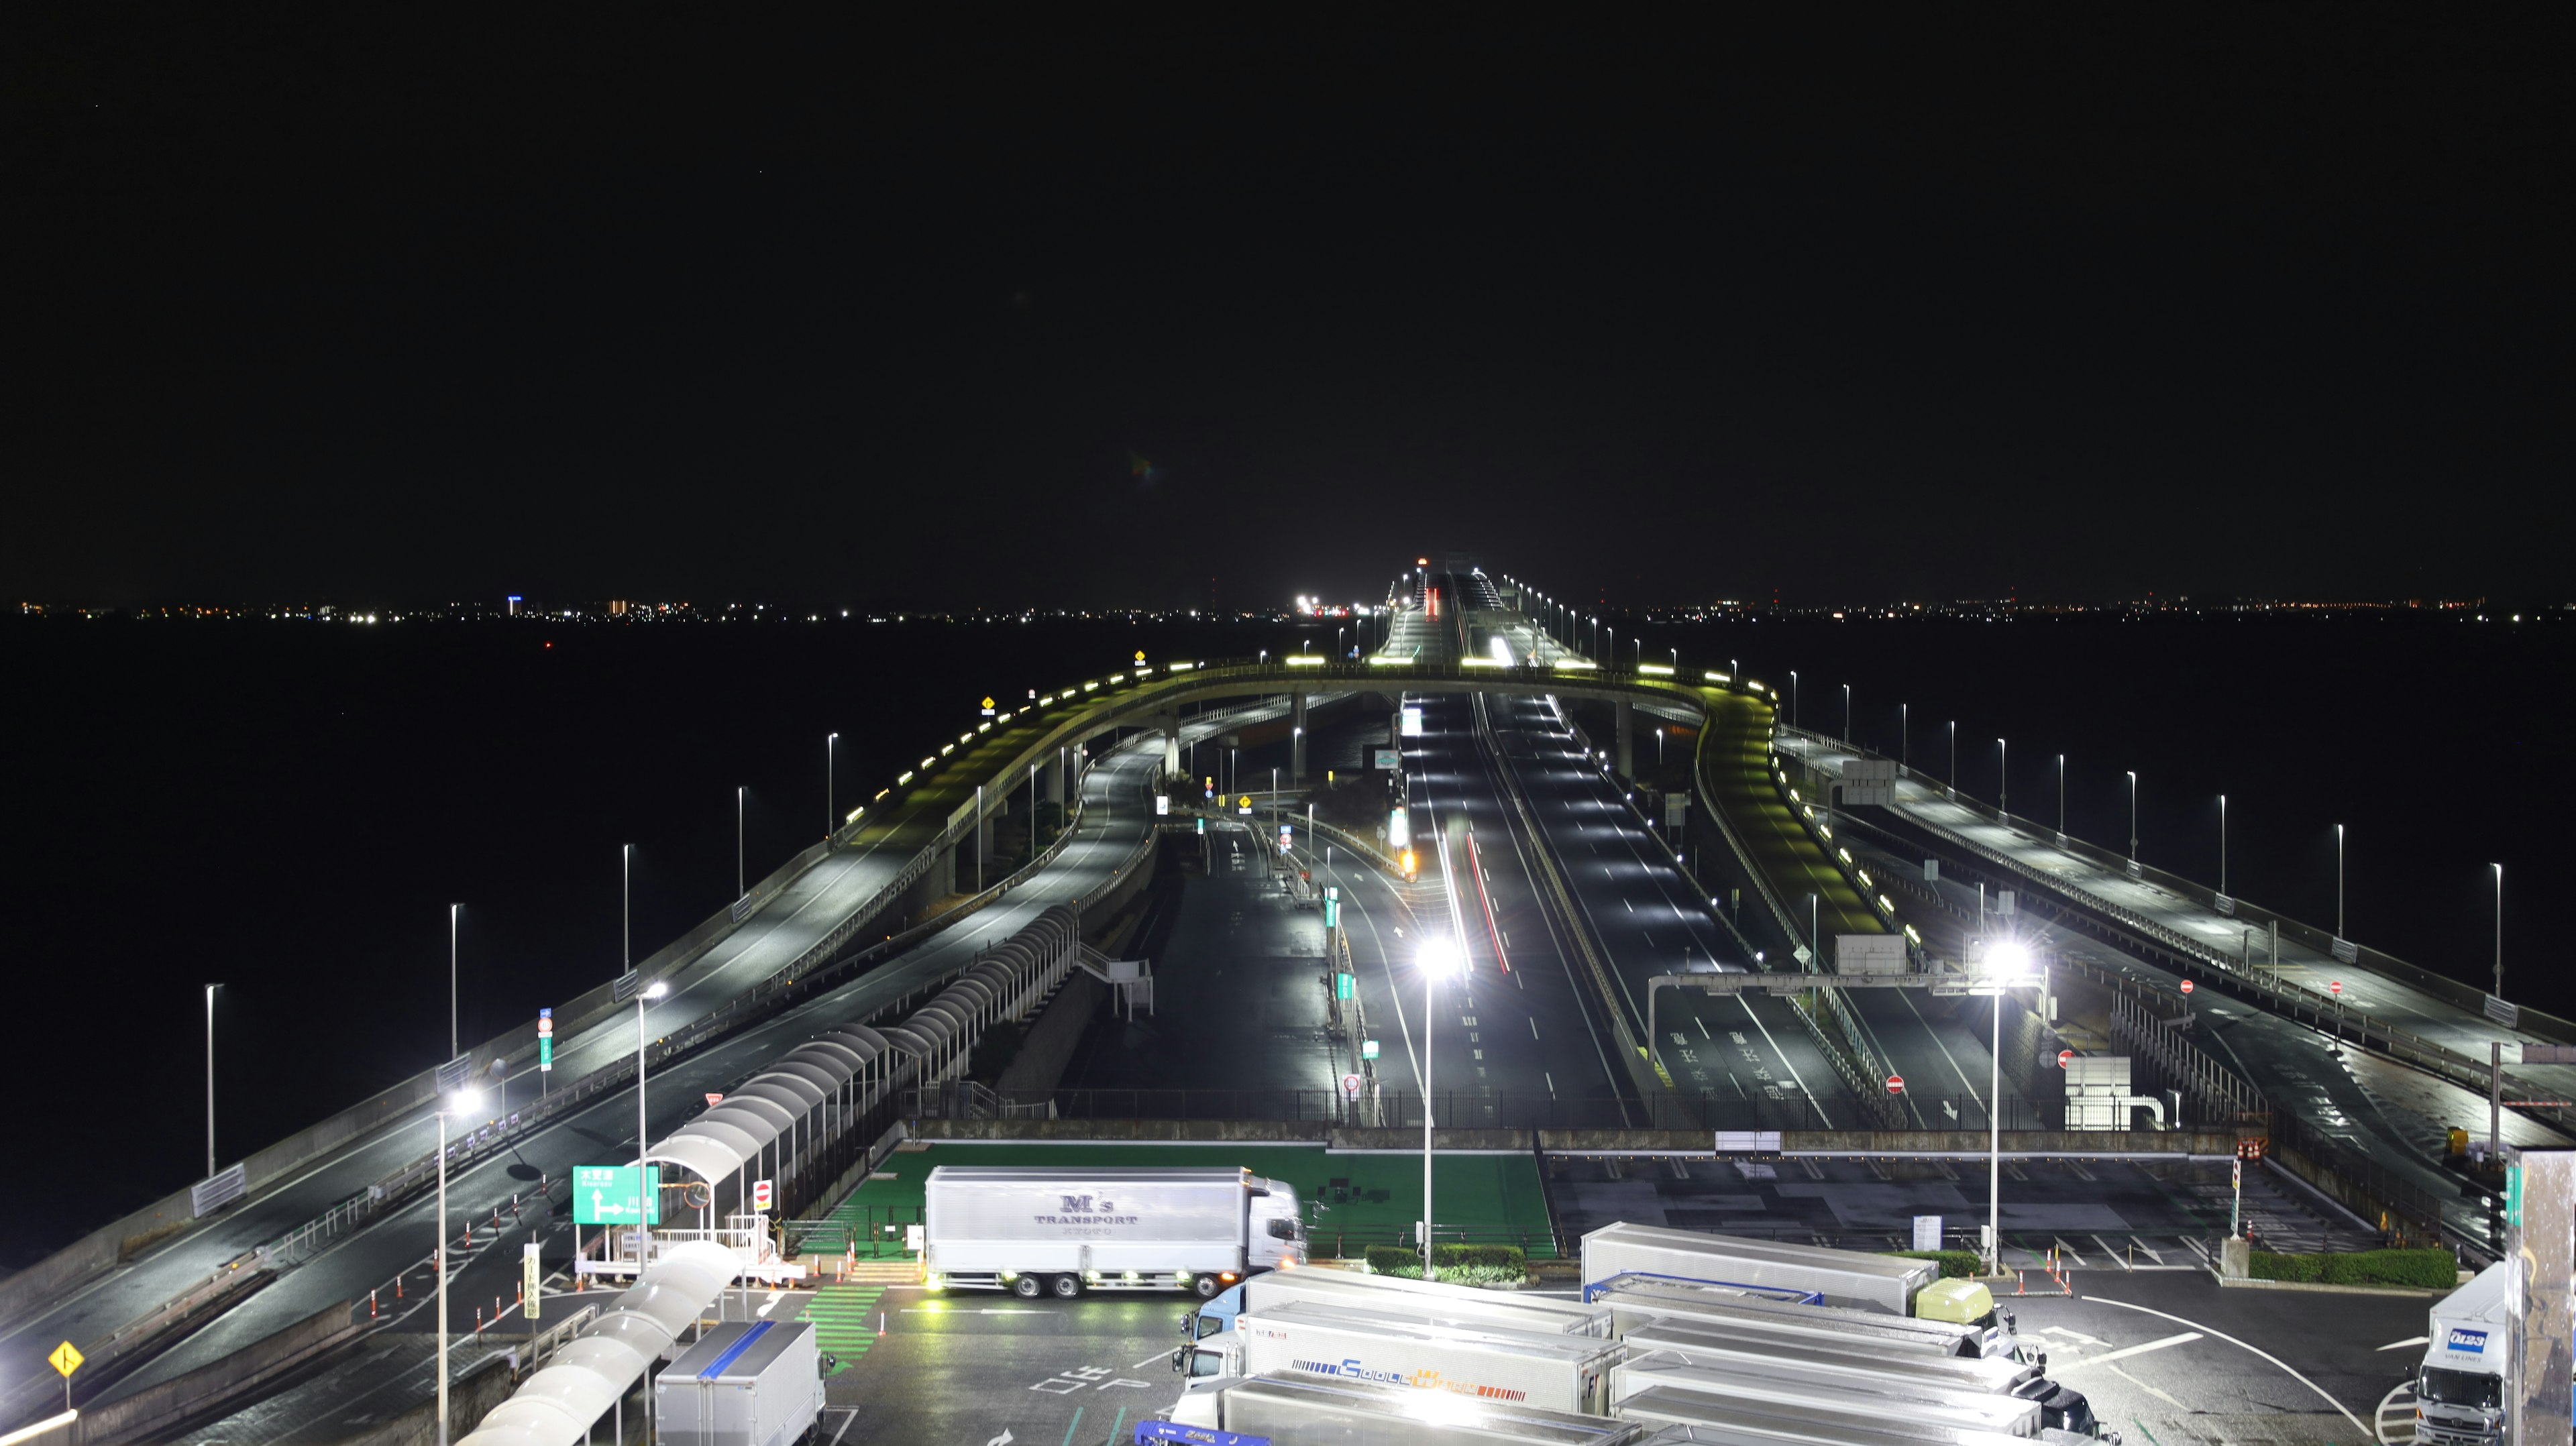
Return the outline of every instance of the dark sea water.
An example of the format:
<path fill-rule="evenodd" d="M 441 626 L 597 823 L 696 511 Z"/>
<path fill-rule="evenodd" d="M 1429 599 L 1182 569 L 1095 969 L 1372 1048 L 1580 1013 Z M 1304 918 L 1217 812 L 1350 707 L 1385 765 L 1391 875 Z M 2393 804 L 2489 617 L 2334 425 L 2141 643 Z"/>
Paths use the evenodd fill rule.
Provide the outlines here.
<path fill-rule="evenodd" d="M 8 688 L 7 977 L 20 1135 L 35 1179 L 0 1217 L 0 1266 L 19 1263 L 196 1177 L 203 1164 L 203 982 L 225 982 L 216 1011 L 220 1153 L 231 1161 L 446 1055 L 449 902 L 461 900 L 461 1033 L 478 1040 L 618 971 L 620 844 L 634 843 L 634 952 L 642 958 L 732 897 L 735 786 L 747 786 L 746 869 L 755 880 L 824 830 L 824 735 L 840 732 L 838 807 L 845 811 L 976 720 L 981 696 L 1015 699 L 1116 670 L 1140 648 L 1156 659 L 1229 657 L 1333 635 L 1274 624 L 1102 622 L 611 626 L 519 622 L 350 624 L 14 621 L 0 628 Z M 1798 668 L 1802 722 L 1840 731 L 1842 683 L 1853 683 L 1859 740 L 1894 749 L 1899 701 L 1913 703 L 1912 760 L 1939 773 L 1955 716 L 1962 784 L 1991 799 L 1997 734 L 2010 736 L 2014 811 L 2053 818 L 2057 752 L 2068 753 L 2068 828 L 2115 847 L 2128 835 L 2124 770 L 2139 769 L 2142 858 L 2214 882 L 2218 791 L 2230 794 L 2232 891 L 2331 926 L 2334 822 L 2349 826 L 2349 923 L 2354 937 L 2462 978 L 2482 978 L 2492 950 L 2490 861 L 2506 864 L 2507 993 L 2564 1012 L 2576 1006 L 2554 907 L 2569 866 L 2567 720 L 2576 701 L 2576 627 L 2379 620 L 1738 624 L 1648 628 L 1646 650 L 1779 681 Z"/>

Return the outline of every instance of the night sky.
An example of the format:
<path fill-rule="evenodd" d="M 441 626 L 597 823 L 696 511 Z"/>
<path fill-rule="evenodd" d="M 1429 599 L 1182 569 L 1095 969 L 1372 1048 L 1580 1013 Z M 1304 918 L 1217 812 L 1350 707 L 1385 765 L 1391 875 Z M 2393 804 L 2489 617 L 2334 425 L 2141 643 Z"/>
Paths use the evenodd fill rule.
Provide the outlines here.
<path fill-rule="evenodd" d="M 446 12 L 19 6 L 0 26 L 8 510 L 0 568 L 15 596 L 54 601 L 676 597 L 862 604 L 1200 603 L 1375 590 L 1388 555 L 1452 547 L 1617 603 L 1690 598 L 2562 595 L 2570 521 L 2567 109 L 2562 16 L 2541 6 L 2096 10 L 1999 6 L 1675 29 L 1661 10 L 1582 30 L 1524 30 L 1471 10 L 1403 27 L 1231 29 L 1193 18 L 1104 32 L 1004 8 L 940 34 L 887 28 L 720 30 L 674 11 L 600 10 L 472 25 Z"/>

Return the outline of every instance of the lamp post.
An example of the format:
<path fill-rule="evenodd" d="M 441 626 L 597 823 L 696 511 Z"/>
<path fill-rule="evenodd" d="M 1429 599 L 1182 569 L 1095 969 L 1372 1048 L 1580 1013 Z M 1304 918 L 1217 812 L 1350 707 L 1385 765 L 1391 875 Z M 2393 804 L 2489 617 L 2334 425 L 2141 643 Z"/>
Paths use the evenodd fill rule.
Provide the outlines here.
<path fill-rule="evenodd" d="M 2335 825 L 2336 849 L 2337 901 L 2335 938 L 2340 941 L 2348 938 L 2345 932 L 2345 826 L 2339 823 Z"/>
<path fill-rule="evenodd" d="M 668 993 L 667 982 L 657 981 L 638 992 L 637 999 L 638 1040 L 638 1151 L 637 1174 L 638 1200 L 636 1269 L 639 1284 L 649 1250 L 649 1213 L 645 1180 L 646 1156 L 649 1146 L 646 1104 L 646 1065 L 647 1033 L 645 1017 L 645 1002 L 660 999 Z"/>
<path fill-rule="evenodd" d="M 2504 863 L 2488 863 L 2488 869 L 2496 870 L 2496 998 L 2504 998 Z M 214 1106 L 206 1106 L 206 1139 L 214 1139 Z M 206 1147 L 206 1173 L 214 1173 L 214 1147 Z M 214 1057 L 214 1036 L 209 1025 L 205 1057 Z M 209 1075 L 209 1083 L 206 1087 L 206 1098 L 214 1098 L 214 1075 Z"/>
<path fill-rule="evenodd" d="M 1789 674 L 1792 684 L 1791 696 L 1792 712 L 1792 727 L 1794 731 L 1798 726 L 1799 675 L 1797 670 L 1792 669 Z"/>
<path fill-rule="evenodd" d="M 621 845 L 621 973 L 631 969 L 631 859 L 633 844 Z"/>
<path fill-rule="evenodd" d="M 2125 775 L 2129 785 L 2132 819 L 2129 842 L 2128 858 L 2133 863 L 2137 860 L 2138 834 L 2137 814 L 2138 802 L 2138 773 L 2131 769 Z"/>
<path fill-rule="evenodd" d="M 1900 767 L 1910 767 L 1910 704 L 1900 703 Z"/>
<path fill-rule="evenodd" d="M 458 946 L 458 919 L 462 904 L 450 903 L 451 939 L 451 1049 L 448 1057 L 451 1061 L 462 1052 L 459 1045 L 460 1033 L 458 1025 L 458 970 L 457 966 Z"/>
<path fill-rule="evenodd" d="M 2008 819 L 2008 749 L 2006 740 L 2000 737 L 1996 740 L 1998 747 L 1998 814 Z"/>
<path fill-rule="evenodd" d="M 2219 895 L 2227 894 L 2227 796 L 2222 793 L 2218 795 L 2220 844 Z"/>
<path fill-rule="evenodd" d="M 1852 709 L 1852 686 L 1844 683 L 1841 687 L 1843 702 L 1844 721 L 1845 725 L 1842 736 L 1844 742 L 1849 745 L 1852 740 L 1851 715 Z"/>
<path fill-rule="evenodd" d="M 1987 1273 L 1999 1275 L 2001 1245 L 1999 1203 L 2000 1169 L 2000 1017 L 2005 988 L 2023 981 L 2029 958 L 2027 947 L 2009 939 L 1987 950 L 1986 965 L 1990 974 L 1993 1017 L 1988 1105 L 1990 1142 L 1989 1159 L 1989 1223 L 1987 1231 Z"/>
<path fill-rule="evenodd" d="M 436 1238 L 433 1261 L 436 1272 L 436 1403 L 439 1446 L 449 1446 L 449 1318 L 447 1296 L 448 1265 L 447 1208 L 447 1123 L 450 1117 L 480 1108 L 480 1092 L 471 1088 L 459 1091 L 446 1100 L 447 1108 L 435 1111 L 439 1130 Z"/>
<path fill-rule="evenodd" d="M 1425 1024 L 1423 1061 L 1424 1107 L 1424 1198 L 1422 1230 L 1424 1280 L 1434 1279 L 1433 1212 L 1433 1154 L 1432 1035 L 1436 985 L 1443 976 L 1463 972 L 1465 961 L 1464 951 L 1448 940 L 1435 937 L 1425 940 L 1417 954 L 1417 965 L 1423 975 L 1425 995 Z"/>
<path fill-rule="evenodd" d="M 2066 803 L 2065 784 L 2065 754 L 2057 754 L 2058 816 L 2057 832 L 2062 842 L 2065 836 L 2065 807 Z"/>
<path fill-rule="evenodd" d="M 834 731 L 827 734 L 827 780 L 826 835 L 827 841 L 835 831 L 838 825 L 835 794 L 836 748 L 838 733 Z"/>
<path fill-rule="evenodd" d="M 225 985 L 206 985 L 206 1178 L 214 1178 L 214 993 Z M 2496 901 L 2496 923 L 2504 923 L 2504 883 L 2504 866 L 2496 866 Z M 2496 946 L 2496 979 L 2504 979 L 2504 946 Z"/>
<path fill-rule="evenodd" d="M 1946 725 L 1949 759 L 1947 776 L 1944 781 L 1954 797 L 1956 792 L 1956 720 L 1949 720 Z"/>
<path fill-rule="evenodd" d="M 745 893 L 744 878 L 744 805 L 747 789 L 742 786 L 737 786 L 737 888 L 735 897 L 738 901 Z"/>

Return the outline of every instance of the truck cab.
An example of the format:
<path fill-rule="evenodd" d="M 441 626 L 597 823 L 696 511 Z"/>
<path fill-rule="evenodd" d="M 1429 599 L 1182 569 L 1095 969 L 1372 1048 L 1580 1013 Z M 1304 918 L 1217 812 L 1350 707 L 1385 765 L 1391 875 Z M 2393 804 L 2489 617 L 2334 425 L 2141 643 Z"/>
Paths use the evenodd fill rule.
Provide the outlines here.
<path fill-rule="evenodd" d="M 1283 1181 L 1263 1179 L 1256 1182 L 1263 1191 L 1251 1199 L 1247 1253 L 1247 1269 L 1254 1272 L 1305 1264 L 1307 1236 L 1301 1223 L 1300 1203 L 1294 1187 Z"/>
<path fill-rule="evenodd" d="M 1944 1278 L 1927 1285 L 1914 1296 L 1912 1313 L 1918 1318 L 1972 1326 L 1985 1332 L 1982 1355 L 2029 1360 L 2044 1368 L 2046 1363 L 2044 1353 L 2026 1353 L 2016 1338 L 2014 1318 L 1997 1308 L 1989 1288 L 1979 1281 Z"/>
<path fill-rule="evenodd" d="M 2502 1438 L 2502 1372 L 2510 1325 L 2508 1265 L 2499 1261 L 2430 1309 L 2426 1351 L 2417 1376 L 2418 1414 L 2415 1439 L 2430 1446 L 2490 1446 Z"/>

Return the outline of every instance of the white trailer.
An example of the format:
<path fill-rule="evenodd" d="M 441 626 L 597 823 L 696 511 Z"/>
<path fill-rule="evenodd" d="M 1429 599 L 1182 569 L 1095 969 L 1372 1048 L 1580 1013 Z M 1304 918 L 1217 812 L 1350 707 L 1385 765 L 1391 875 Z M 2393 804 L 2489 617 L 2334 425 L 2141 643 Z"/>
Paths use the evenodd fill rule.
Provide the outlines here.
<path fill-rule="evenodd" d="M 2006 1358 L 1965 1357 L 1914 1350 L 1890 1350 L 1878 1341 L 1833 1333 L 1822 1336 L 1786 1333 L 1758 1322 L 1717 1324 L 1665 1320 L 1638 1323 L 1621 1335 L 1634 1353 L 1671 1353 L 1698 1365 L 1769 1365 L 1788 1370 L 1852 1370 L 1981 1392 L 2009 1394 L 2042 1376 L 2036 1365 Z"/>
<path fill-rule="evenodd" d="M 1197 1341 L 1231 1328 L 1236 1315 L 1273 1309 L 1297 1301 L 1336 1303 L 1437 1323 L 1471 1326 L 1481 1325 L 1608 1338 L 1613 1334 L 1609 1309 L 1566 1300 L 1335 1269 L 1311 1268 L 1256 1276 L 1233 1286 L 1181 1317 L 1183 1338 Z"/>
<path fill-rule="evenodd" d="M 2035 1437 L 2043 1424 L 2037 1404 L 2008 1395 L 1925 1382 L 1914 1378 L 1833 1368 L 1796 1368 L 1786 1362 L 1695 1364 L 1670 1351 L 1632 1357 L 1613 1369 L 1611 1388 L 1613 1403 L 1650 1388 L 1685 1391 L 1760 1410 L 1797 1413 L 1814 1418 L 1840 1412 L 1858 1425 L 1889 1418 L 1994 1432 L 2024 1439 Z"/>
<path fill-rule="evenodd" d="M 1901 1316 L 1916 1315 L 1916 1296 L 1942 1278 L 1936 1262 L 1621 1222 L 1590 1231 L 1582 1238 L 1582 1278 L 1587 1285 L 1630 1272 L 1753 1288 L 1788 1289 L 1818 1294 L 1822 1304 L 1878 1310 Z"/>
<path fill-rule="evenodd" d="M 1294 1189 L 1237 1168 L 1138 1168 L 1058 1169 L 944 1166 L 933 1169 L 925 1187 L 923 1264 L 929 1288 L 999 1288 L 1029 1299 L 1047 1293 L 1069 1300 L 1089 1290 L 1184 1290 L 1206 1298 L 1253 1273 L 1304 1263 L 1304 1241 Z"/>
<path fill-rule="evenodd" d="M 1758 1327 L 1818 1341 L 1868 1342 L 1875 1348 L 1975 1357 L 1989 1354 L 1991 1331 L 1977 1325 L 1890 1315 L 1876 1311 L 1786 1302 L 1722 1285 L 1643 1274 L 1619 1274 L 1585 1287 L 1586 1303 L 1611 1309 L 1614 1333 L 1623 1335 L 1636 1326 L 1665 1322 Z"/>
<path fill-rule="evenodd" d="M 1667 1422 L 1651 1411 L 1636 1418 L 1656 1425 L 1655 1431 L 1634 1446 L 1924 1446 L 1923 1439 L 1900 1430 L 1879 1430 L 1743 1413 L 1718 1421 Z M 2090 1446 L 2090 1438 L 2054 1430 L 2043 1430 L 2039 1439 L 2050 1446 Z M 1686 1412 L 1694 1408 L 1682 1405 L 1676 1409 Z"/>
<path fill-rule="evenodd" d="M 1391 1314 L 1315 1303 L 1296 1303 L 1239 1316 L 1234 1329 L 1187 1349 L 1194 1391 L 1220 1390 L 1234 1378 L 1284 1370 L 1303 1371 L 1338 1379 L 1398 1384 L 1491 1402 L 1599 1414 L 1605 1405 L 1608 1373 L 1626 1354 L 1625 1346 L 1597 1337 L 1488 1328 L 1474 1329 L 1432 1324 Z"/>
<path fill-rule="evenodd" d="M 1632 1446 L 1649 1428 L 1637 1423 L 1502 1402 L 1434 1396 L 1411 1387 L 1326 1377 L 1304 1372 L 1271 1372 L 1185 1398 L 1166 1421 L 1140 1422 L 1132 1438 L 1140 1446 L 1166 1442 L 1197 1446 L 1232 1446 L 1245 1439 L 1281 1442 L 1328 1441 L 1340 1446 Z"/>
<path fill-rule="evenodd" d="M 1736 1446 L 2028 1446 L 2028 1439 L 2003 1432 L 1922 1421 L 1870 1409 L 1856 1411 L 1837 1407 L 1778 1407 L 1671 1386 L 1655 1386 L 1634 1393 L 1611 1408 L 1615 1418 L 1663 1426 L 1688 1426 L 1697 1440 Z"/>
<path fill-rule="evenodd" d="M 2490 1446 L 2501 1439 L 2503 1415 L 2503 1375 L 2510 1321 L 2509 1264 L 2499 1261 L 2430 1308 L 2428 1341 L 2417 1379 L 2420 1414 L 2416 1426 L 2416 1440 L 2429 1446 Z"/>

